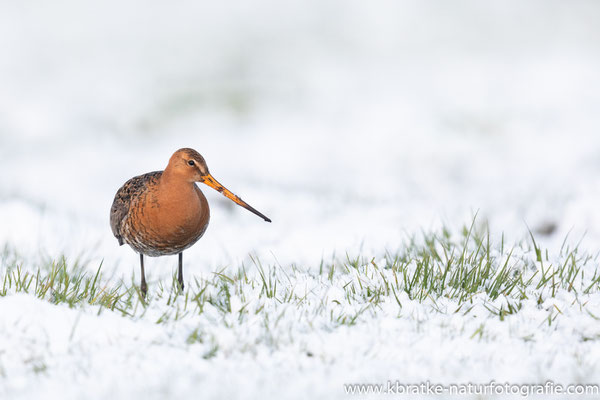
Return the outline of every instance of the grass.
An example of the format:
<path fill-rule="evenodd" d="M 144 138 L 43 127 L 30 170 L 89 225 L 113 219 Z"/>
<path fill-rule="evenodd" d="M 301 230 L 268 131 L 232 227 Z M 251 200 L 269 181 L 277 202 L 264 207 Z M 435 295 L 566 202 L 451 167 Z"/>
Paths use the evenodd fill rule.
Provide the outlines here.
<path fill-rule="evenodd" d="M 125 287 L 122 282 L 115 284 L 111 282 L 102 282 L 101 273 L 102 266 L 98 267 L 96 273 L 92 274 L 88 273 L 84 267 L 76 263 L 69 267 L 65 256 L 37 268 L 36 272 L 24 271 L 22 264 L 15 262 L 3 266 L 0 276 L 2 284 L 0 288 L 0 296 L 5 296 L 14 293 L 27 293 L 55 304 L 64 303 L 72 307 L 78 306 L 83 304 L 98 305 L 105 308 L 124 312 L 132 306 L 134 291 Z"/>
<path fill-rule="evenodd" d="M 600 291 L 600 274 L 596 257 L 580 253 L 577 246 L 570 248 L 566 243 L 555 252 L 540 248 L 532 234 L 528 239 L 507 248 L 503 237 L 496 243 L 486 229 L 477 229 L 475 220 L 455 235 L 446 229 L 409 238 L 392 252 L 388 251 L 376 256 L 348 256 L 343 260 L 322 261 L 317 267 L 265 265 L 258 258 L 251 258 L 251 264 L 216 271 L 209 275 L 190 278 L 184 292 L 178 291 L 175 279 L 151 284 L 147 302 L 142 299 L 133 276 L 129 279 L 105 278 L 102 264 L 94 268 L 63 257 L 34 266 L 26 265 L 8 248 L 2 254 L 0 269 L 0 297 L 21 293 L 26 293 L 53 304 L 64 304 L 72 308 L 97 307 L 98 313 L 109 310 L 128 318 L 150 318 L 159 325 L 211 312 L 226 325 L 240 324 L 251 318 L 258 318 L 267 331 L 277 325 L 289 308 L 301 311 L 297 315 L 308 327 L 315 322 L 317 316 L 326 316 L 332 327 L 357 325 L 364 316 L 376 317 L 380 313 L 389 313 L 389 305 L 395 306 L 395 315 L 400 316 L 406 303 L 428 304 L 434 312 L 467 314 L 479 303 L 491 314 L 501 321 L 522 311 L 524 301 L 534 299 L 539 305 L 565 291 L 580 298 Z M 202 329 L 196 327 L 186 338 L 188 344 L 206 340 Z M 557 308 L 549 311 L 547 323 L 551 325 L 560 317 L 561 310 Z M 217 352 L 218 346 L 213 344 L 205 357 L 212 357 Z M 472 337 L 481 337 L 484 325 Z"/>
<path fill-rule="evenodd" d="M 597 257 L 582 252 L 566 240 L 559 249 L 544 249 L 533 235 L 509 246 L 502 234 L 497 239 L 474 221 L 461 229 L 418 233 L 393 249 L 374 254 L 351 254 L 322 261 L 315 266 L 270 264 L 254 256 L 247 263 L 187 277 L 185 291 L 178 290 L 176 277 L 149 282 L 148 299 L 142 299 L 139 289 L 139 278 L 134 275 L 115 276 L 113 268 L 63 256 L 30 264 L 9 247 L 0 252 L 0 307 L 6 298 L 20 294 L 29 298 L 6 302 L 5 342 L 13 344 L 0 349 L 0 378 L 14 373 L 15 359 L 21 360 L 20 367 L 33 375 L 52 376 L 62 360 L 104 356 L 104 350 L 119 362 L 122 353 L 133 354 L 141 348 L 183 351 L 193 360 L 218 362 L 270 356 L 287 364 L 292 360 L 299 365 L 325 364 L 353 360 L 353 354 L 362 354 L 366 359 L 393 356 L 403 357 L 403 348 L 414 345 L 422 351 L 440 345 L 446 350 L 470 340 L 479 352 L 509 343 L 514 349 L 546 352 L 545 342 L 594 346 L 600 339 L 595 327 L 600 316 L 597 298 L 600 288 L 600 274 Z M 581 369 L 588 370 L 591 363 L 581 351 Z M 30 315 L 20 315 L 20 304 L 27 304 Z M 46 302 L 58 307 L 41 307 L 39 302 Z M 31 309 L 30 298 L 38 299 Z M 121 350 L 111 352 L 112 345 Z"/>

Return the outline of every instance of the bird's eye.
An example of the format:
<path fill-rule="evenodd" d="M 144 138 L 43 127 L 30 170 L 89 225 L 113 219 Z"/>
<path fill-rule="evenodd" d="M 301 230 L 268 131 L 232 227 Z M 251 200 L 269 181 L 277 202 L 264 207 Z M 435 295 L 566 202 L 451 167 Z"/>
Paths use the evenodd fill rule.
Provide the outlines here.
<path fill-rule="evenodd" d="M 188 165 L 192 166 L 196 165 L 195 164 L 194 160 L 189 160 L 188 163 Z"/>

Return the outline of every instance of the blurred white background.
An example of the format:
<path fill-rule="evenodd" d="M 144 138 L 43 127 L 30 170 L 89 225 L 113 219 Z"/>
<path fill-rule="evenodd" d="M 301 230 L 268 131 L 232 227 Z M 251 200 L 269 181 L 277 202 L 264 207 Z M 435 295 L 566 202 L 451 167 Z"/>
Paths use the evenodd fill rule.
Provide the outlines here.
<path fill-rule="evenodd" d="M 128 275 L 138 259 L 131 249 L 118 246 L 109 229 L 108 214 L 114 193 L 129 177 L 165 167 L 173 150 L 191 146 L 204 155 L 215 178 L 273 220 L 270 225 L 204 187 L 212 208 L 211 224 L 204 238 L 185 254 L 187 269 L 208 272 L 258 253 L 267 262 L 317 263 L 323 257 L 365 251 L 367 255 L 393 249 L 405 236 L 446 224 L 453 230 L 470 221 L 476 211 L 495 233 L 517 240 L 527 235 L 527 223 L 549 245 L 560 244 L 570 229 L 575 242 L 587 231 L 583 245 L 595 250 L 600 236 L 600 32 L 600 3 L 593 1 L 458 1 L 253 1 L 213 2 L 105 1 L 92 5 L 73 0 L 46 1 L 0 2 L 0 240 L 25 256 L 84 255 Z M 152 260 L 153 264 L 175 265 L 176 258 Z"/>

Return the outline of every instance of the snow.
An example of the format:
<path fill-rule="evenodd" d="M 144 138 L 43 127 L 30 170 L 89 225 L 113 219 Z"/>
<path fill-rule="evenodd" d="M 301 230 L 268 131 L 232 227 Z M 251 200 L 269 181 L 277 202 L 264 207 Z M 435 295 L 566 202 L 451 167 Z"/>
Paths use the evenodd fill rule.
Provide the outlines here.
<path fill-rule="evenodd" d="M 0 241 L 33 265 L 41 257 L 85 258 L 93 272 L 102 261 L 106 273 L 126 277 L 138 272 L 137 256 L 126 246 L 118 247 L 108 225 L 109 208 L 117 188 L 133 175 L 163 168 L 174 149 L 190 146 L 202 153 L 216 179 L 274 221 L 270 225 L 204 187 L 211 206 L 211 223 L 203 239 L 184 254 L 186 279 L 241 264 L 252 265 L 250 256 L 258 256 L 264 264 L 297 265 L 316 270 L 321 260 L 360 254 L 378 257 L 414 233 L 446 225 L 457 229 L 477 214 L 495 236 L 504 233 L 509 244 L 551 224 L 557 229 L 549 235 L 535 234 L 541 245 L 557 251 L 565 238 L 594 254 L 600 237 L 600 112 L 599 5 L 591 1 L 476 2 L 361 2 L 260 0 L 250 3 L 104 1 L 93 6 L 72 0 L 31 1 L 0 4 L 0 171 Z M 172 324 L 158 325 L 149 316 L 132 320 L 95 309 L 69 309 L 19 294 L 0 298 L 0 397 L 14 399 L 57 398 L 187 398 L 201 393 L 205 398 L 343 398 L 342 383 L 402 381 L 539 381 L 586 382 L 599 380 L 597 345 L 580 337 L 598 335 L 597 322 L 566 297 L 555 300 L 562 312 L 557 326 L 544 326 L 550 305 L 527 304 L 526 309 L 502 322 L 488 320 L 484 309 L 478 319 L 431 312 L 429 305 L 408 301 L 399 318 L 396 305 L 390 304 L 351 327 L 297 323 L 304 310 L 271 308 L 286 315 L 272 333 L 278 345 L 269 344 L 257 320 L 227 327 L 210 312 Z M 171 276 L 177 259 L 167 256 L 146 262 L 150 284 Z M 204 359 L 209 343 L 187 345 L 185 339 L 199 324 L 218 342 L 220 350 L 214 358 Z M 338 286 L 314 286 L 331 301 L 344 295 Z M 589 296 L 585 310 L 600 316 L 598 296 Z M 471 339 L 472 333 L 485 321 L 485 339 Z"/>
<path fill-rule="evenodd" d="M 142 316 L 131 320 L 105 310 L 100 314 L 92 307 L 77 310 L 50 304 L 27 295 L 6 296 L 0 304 L 0 327 L 4 339 L 0 347 L 2 373 L 6 384 L 0 393 L 6 398 L 34 398 L 51 396 L 68 398 L 122 398 L 142 395 L 151 399 L 185 397 L 198 392 L 209 398 L 240 398 L 255 397 L 299 398 L 307 396 L 343 398 L 342 384 L 352 382 L 385 382 L 396 379 L 416 383 L 428 380 L 444 384 L 456 382 L 486 382 L 493 379 L 498 382 L 531 383 L 554 379 L 557 383 L 596 382 L 598 347 L 594 341 L 580 340 L 598 334 L 596 317 L 580 312 L 580 304 L 593 314 L 600 312 L 598 297 L 564 293 L 538 306 L 535 297 L 525 301 L 522 311 L 501 321 L 481 306 L 484 299 L 474 298 L 476 307 L 468 313 L 454 313 L 456 302 L 441 298 L 435 304 L 415 301 L 400 293 L 401 311 L 393 301 L 381 303 L 376 313 L 367 312 L 357 325 L 333 327 L 329 318 L 330 313 L 349 312 L 337 292 L 347 277 L 342 275 L 328 286 L 322 282 L 296 280 L 298 288 L 305 286 L 310 299 L 318 300 L 325 290 L 327 300 L 325 313 L 315 313 L 310 300 L 301 306 L 257 299 L 260 289 L 249 295 L 248 315 L 243 319 L 237 317 L 242 300 L 232 293 L 232 312 L 226 321 L 221 321 L 221 314 L 208 304 L 202 314 L 190 313 L 179 320 L 160 324 L 154 322 L 165 307 L 156 300 Z M 195 328 L 202 332 L 202 342 L 187 344 L 186 337 Z M 556 305 L 564 314 L 551 327 L 546 321 Z M 213 358 L 206 356 L 214 345 L 220 350 Z M 265 321 L 264 315 L 276 316 L 280 313 L 284 317 Z M 476 332 L 481 325 L 486 325 L 479 337 Z M 494 304 L 499 308 L 503 299 Z"/>

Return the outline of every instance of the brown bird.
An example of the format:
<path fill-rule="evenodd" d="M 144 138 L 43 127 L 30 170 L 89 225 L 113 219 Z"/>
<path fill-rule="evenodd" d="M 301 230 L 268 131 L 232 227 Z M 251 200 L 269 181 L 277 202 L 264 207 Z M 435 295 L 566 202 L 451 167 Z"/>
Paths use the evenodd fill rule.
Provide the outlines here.
<path fill-rule="evenodd" d="M 204 159 L 197 151 L 189 148 L 183 148 L 176 151 L 171 157 L 165 170 L 152 172 L 131 178 L 117 191 L 110 211 L 110 222 L 113 234 L 118 239 L 119 245 L 127 244 L 140 254 L 141 276 L 141 291 L 145 298 L 147 291 L 144 268 L 144 255 L 153 257 L 179 254 L 178 280 L 179 286 L 183 290 L 183 263 L 182 252 L 198 241 L 203 235 L 209 223 L 210 214 L 207 200 L 195 182 L 201 182 L 211 187 L 236 203 L 269 222 L 272 221 L 224 187 L 211 175 Z"/>

